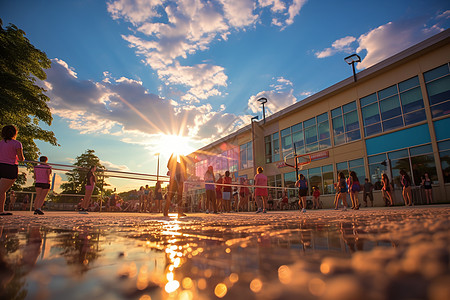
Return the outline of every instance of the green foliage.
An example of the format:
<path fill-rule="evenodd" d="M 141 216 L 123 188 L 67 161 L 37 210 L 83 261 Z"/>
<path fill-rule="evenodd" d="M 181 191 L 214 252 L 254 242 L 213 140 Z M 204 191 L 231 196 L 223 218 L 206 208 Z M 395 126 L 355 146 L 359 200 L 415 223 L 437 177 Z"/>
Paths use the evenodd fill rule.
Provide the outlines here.
<path fill-rule="evenodd" d="M 85 194 L 85 180 L 88 172 L 91 166 L 97 166 L 96 176 L 97 178 L 96 188 L 94 190 L 93 194 L 97 195 L 102 188 L 104 181 L 105 176 L 103 171 L 105 168 L 101 164 L 99 158 L 95 155 L 95 151 L 87 149 L 84 153 L 77 157 L 74 165 L 81 168 L 75 168 L 68 172 L 66 174 L 68 178 L 68 182 L 61 185 L 64 194 Z"/>
<path fill-rule="evenodd" d="M 2 21 L 0 18 L 0 126 L 11 124 L 15 125 L 19 130 L 18 140 L 22 143 L 24 151 L 25 158 L 29 160 L 37 160 L 39 153 L 39 149 L 34 141 L 36 139 L 51 143 L 53 145 L 57 146 L 58 144 L 53 132 L 40 128 L 39 123 L 41 121 L 50 126 L 53 118 L 47 103 L 50 99 L 44 94 L 45 90 L 36 84 L 37 79 L 42 80 L 46 80 L 46 74 L 44 70 L 50 68 L 51 62 L 47 57 L 45 53 L 35 48 L 25 36 L 25 32 L 11 24 L 4 29 Z"/>

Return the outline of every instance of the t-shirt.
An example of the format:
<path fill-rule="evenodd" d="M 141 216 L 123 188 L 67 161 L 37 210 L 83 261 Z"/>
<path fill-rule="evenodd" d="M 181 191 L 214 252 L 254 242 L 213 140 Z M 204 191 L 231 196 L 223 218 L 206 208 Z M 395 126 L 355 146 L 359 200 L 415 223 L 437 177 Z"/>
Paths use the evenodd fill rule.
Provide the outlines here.
<path fill-rule="evenodd" d="M 44 164 L 39 164 L 34 167 L 35 177 L 36 184 L 37 183 L 43 183 L 47 184 L 50 183 L 51 166 Z"/>
<path fill-rule="evenodd" d="M 364 185 L 364 192 L 366 193 L 370 193 L 372 189 L 373 185 L 371 182 L 365 182 Z"/>
<path fill-rule="evenodd" d="M 2 163 L 12 165 L 18 165 L 18 161 L 17 152 L 18 149 L 22 149 L 22 145 L 19 141 L 15 140 L 9 140 L 5 141 L 4 139 L 0 141 L 0 163 Z"/>
<path fill-rule="evenodd" d="M 232 178 L 230 177 L 225 176 L 224 178 L 223 176 L 223 183 L 226 184 L 231 184 L 232 182 Z M 231 194 L 232 188 L 231 186 L 224 186 L 223 188 L 223 192 L 230 192 Z"/>
<path fill-rule="evenodd" d="M 205 183 L 214 183 L 214 175 L 210 172 L 206 172 L 204 177 Z M 205 184 L 205 189 L 208 190 L 215 190 L 215 185 L 213 184 Z"/>
<path fill-rule="evenodd" d="M 254 181 L 255 186 L 267 186 L 267 178 L 264 174 L 260 173 L 256 175 L 255 174 Z M 255 187 L 255 196 L 268 196 L 268 190 L 267 188 Z"/>

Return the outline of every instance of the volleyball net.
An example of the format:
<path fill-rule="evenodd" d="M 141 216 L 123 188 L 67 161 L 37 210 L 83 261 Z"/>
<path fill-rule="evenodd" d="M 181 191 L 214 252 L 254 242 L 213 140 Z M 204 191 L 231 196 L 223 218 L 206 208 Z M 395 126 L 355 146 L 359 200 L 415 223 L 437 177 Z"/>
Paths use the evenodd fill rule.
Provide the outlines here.
<path fill-rule="evenodd" d="M 168 195 L 169 176 L 156 174 L 150 174 L 119 170 L 103 169 L 97 169 L 97 174 L 102 183 L 99 189 L 97 184 L 97 189 L 92 196 L 92 202 L 96 211 L 108 210 L 108 204 L 112 195 L 118 195 L 122 202 L 126 202 L 131 203 L 134 208 L 127 211 L 134 211 L 136 207 L 141 207 L 142 195 L 140 191 L 144 186 L 149 186 L 145 190 L 144 198 L 147 198 L 146 202 L 152 202 L 152 197 L 148 194 L 154 194 L 154 189 L 157 181 L 161 182 L 163 186 L 163 199 L 167 199 Z M 267 189 L 271 199 L 279 202 L 284 195 L 295 195 L 297 190 L 295 187 L 265 186 L 256 186 L 251 184 L 253 180 L 249 180 L 250 184 L 242 184 L 235 181 L 230 184 L 211 182 L 206 182 L 195 176 L 189 176 L 184 183 L 182 199 L 182 204 L 187 212 L 204 211 L 206 206 L 205 185 L 213 185 L 215 190 L 219 189 L 222 190 L 226 187 L 230 187 L 231 191 L 231 201 L 236 201 L 236 194 L 238 194 L 237 201 L 239 201 L 239 192 L 242 187 L 248 187 L 250 194 L 250 201 L 254 200 L 253 193 L 256 188 L 260 188 Z M 77 203 L 82 200 L 84 194 L 78 193 L 77 194 L 65 192 L 61 189 L 61 184 L 69 182 L 67 173 L 79 170 L 87 173 L 89 169 L 79 166 L 47 162 L 46 164 L 52 167 L 53 174 L 51 179 L 50 190 L 46 203 L 49 209 L 58 207 L 61 210 L 74 210 Z M 17 201 L 16 208 L 30 210 L 32 210 L 35 193 L 31 188 L 34 184 L 32 167 L 42 163 L 37 161 L 25 161 L 19 165 L 20 171 L 27 173 L 27 184 L 22 191 L 16 191 L 20 200 Z M 170 202 L 175 203 L 175 198 Z M 293 197 L 289 198 L 291 203 Z M 70 202 L 69 205 L 63 201 Z M 25 207 L 24 204 L 30 205 Z"/>

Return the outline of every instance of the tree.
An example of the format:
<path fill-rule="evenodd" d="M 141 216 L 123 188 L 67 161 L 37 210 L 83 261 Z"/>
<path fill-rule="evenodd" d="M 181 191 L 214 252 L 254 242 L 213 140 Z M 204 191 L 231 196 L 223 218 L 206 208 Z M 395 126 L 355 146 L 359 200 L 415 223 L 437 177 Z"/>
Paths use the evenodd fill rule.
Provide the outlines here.
<path fill-rule="evenodd" d="M 98 179 L 93 194 L 98 195 L 104 183 L 105 176 L 104 173 L 104 166 L 100 164 L 100 159 L 95 155 L 95 151 L 87 149 L 84 153 L 77 157 L 74 165 L 78 167 L 73 169 L 69 172 L 65 173 L 68 178 L 68 182 L 61 185 L 61 189 L 63 190 L 63 194 L 85 194 L 85 182 L 86 176 L 91 166 L 97 166 L 96 175 Z"/>
<path fill-rule="evenodd" d="M 34 141 L 36 139 L 51 143 L 53 145 L 58 146 L 54 132 L 40 128 L 39 123 L 41 121 L 50 126 L 53 119 L 47 103 L 50 99 L 44 93 L 46 90 L 36 84 L 37 79 L 42 80 L 46 80 L 46 74 L 44 70 L 50 68 L 51 62 L 47 57 L 45 53 L 35 48 L 25 36 L 25 32 L 17 28 L 15 25 L 11 24 L 4 29 L 2 21 L 0 18 L 0 126 L 12 124 L 19 128 L 19 136 L 18 140 L 23 144 L 24 154 L 27 160 L 37 160 L 39 153 L 39 149 Z"/>

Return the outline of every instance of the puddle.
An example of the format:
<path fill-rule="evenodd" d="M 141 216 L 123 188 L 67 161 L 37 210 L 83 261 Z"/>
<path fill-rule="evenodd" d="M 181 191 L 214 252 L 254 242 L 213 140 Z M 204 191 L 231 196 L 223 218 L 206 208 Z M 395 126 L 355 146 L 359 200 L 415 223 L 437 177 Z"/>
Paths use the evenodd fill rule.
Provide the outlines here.
<path fill-rule="evenodd" d="M 2 298 L 11 299 L 215 299 L 424 299 L 448 299 L 450 272 L 450 208 L 445 206 L 413 209 L 378 209 L 354 212 L 314 211 L 306 215 L 295 212 L 271 212 L 265 215 L 243 214 L 223 214 L 216 216 L 201 214 L 193 214 L 180 219 L 163 217 L 153 214 L 90 214 L 84 217 L 74 213 L 47 213 L 44 218 L 22 214 L 0 220 L 0 287 Z"/>

